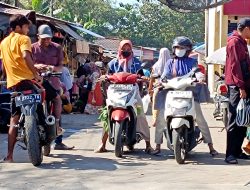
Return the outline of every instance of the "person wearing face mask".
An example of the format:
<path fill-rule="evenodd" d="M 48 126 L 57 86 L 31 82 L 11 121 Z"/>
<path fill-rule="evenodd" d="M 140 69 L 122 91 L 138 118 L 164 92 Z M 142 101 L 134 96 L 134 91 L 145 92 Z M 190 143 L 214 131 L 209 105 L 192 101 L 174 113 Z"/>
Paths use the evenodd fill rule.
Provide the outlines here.
<path fill-rule="evenodd" d="M 182 36 L 174 39 L 173 46 L 172 44 L 174 58 L 169 59 L 165 65 L 163 75 L 162 73 L 161 79 L 168 78 L 166 79 L 171 79 L 175 77 L 179 77 L 184 75 L 190 72 L 193 67 L 197 67 L 197 62 L 195 59 L 188 57 L 192 50 L 192 43 L 190 39 L 186 37 Z M 204 143 L 208 143 L 209 151 L 213 157 L 219 153 L 214 149 L 210 132 L 206 121 L 203 115 L 201 108 L 200 103 L 207 101 L 203 99 L 204 95 L 201 95 L 200 91 L 204 85 L 202 82 L 205 78 L 204 74 L 200 73 L 196 73 L 196 77 L 201 83 L 200 85 L 198 84 L 193 91 L 194 95 L 196 114 L 196 121 L 200 130 L 202 134 Z M 161 130 L 155 130 L 157 131 L 161 133 L 161 134 L 156 134 L 156 141 L 158 146 L 156 146 L 156 153 L 160 153 L 160 146 L 158 145 L 162 143 L 162 133 Z M 161 107 L 157 104 L 163 105 L 161 101 L 165 101 L 158 96 L 157 99 L 156 107 Z M 161 95 L 163 99 L 166 97 Z M 163 124 L 159 126 L 164 126 Z M 161 116 L 158 118 L 162 118 Z"/>
<path fill-rule="evenodd" d="M 108 73 L 109 75 L 115 73 L 122 72 L 126 72 L 135 74 L 142 69 L 141 68 L 141 64 L 139 60 L 133 56 L 132 46 L 132 42 L 129 40 L 124 40 L 120 42 L 120 43 L 118 51 L 118 57 L 112 60 L 108 63 Z M 145 111 L 141 110 L 137 117 L 137 132 L 140 132 L 144 139 L 146 144 L 146 147 L 145 152 L 149 154 L 151 154 L 153 150 L 150 143 L 150 133 L 148 123 L 145 116 L 144 112 Z M 106 152 L 106 144 L 108 137 L 108 132 L 104 131 L 102 138 L 102 143 L 96 151 L 97 153 Z M 137 103 L 140 105 L 141 109 L 143 109 L 142 100 L 139 93 L 139 89 L 137 95 Z M 132 151 L 134 147 L 128 147 L 129 150 Z M 105 79 L 105 75 L 104 74 L 101 78 L 104 77 Z"/>

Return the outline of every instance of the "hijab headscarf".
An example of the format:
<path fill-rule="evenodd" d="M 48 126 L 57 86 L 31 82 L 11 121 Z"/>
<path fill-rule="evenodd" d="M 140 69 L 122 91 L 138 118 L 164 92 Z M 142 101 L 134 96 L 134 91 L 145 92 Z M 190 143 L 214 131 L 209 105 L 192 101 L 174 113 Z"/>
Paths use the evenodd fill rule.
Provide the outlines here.
<path fill-rule="evenodd" d="M 118 57 L 117 57 L 119 65 L 125 70 L 128 69 L 129 65 L 129 62 L 132 62 L 133 56 L 133 52 L 130 53 L 132 54 L 128 57 L 126 59 L 122 54 L 122 49 L 124 46 L 124 45 L 128 44 L 130 46 L 131 50 L 132 51 L 132 46 L 133 48 L 132 42 L 129 40 L 122 40 L 119 45 L 118 53 Z"/>
<path fill-rule="evenodd" d="M 161 48 L 160 50 L 159 57 L 158 61 L 153 65 L 153 73 L 159 75 L 157 76 L 161 76 L 164 71 L 164 68 L 167 62 L 171 57 L 170 54 L 170 50 L 169 52 L 168 48 Z"/>

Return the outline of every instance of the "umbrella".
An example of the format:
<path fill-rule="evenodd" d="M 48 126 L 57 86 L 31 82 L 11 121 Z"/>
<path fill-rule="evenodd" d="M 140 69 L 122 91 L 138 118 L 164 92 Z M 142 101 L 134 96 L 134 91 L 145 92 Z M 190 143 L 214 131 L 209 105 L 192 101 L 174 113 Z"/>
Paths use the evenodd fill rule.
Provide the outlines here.
<path fill-rule="evenodd" d="M 209 56 L 206 59 L 206 63 L 209 64 L 220 64 L 225 65 L 226 59 L 226 47 L 223 47 L 215 51 Z M 248 50 L 250 53 L 250 46 L 248 46 Z"/>

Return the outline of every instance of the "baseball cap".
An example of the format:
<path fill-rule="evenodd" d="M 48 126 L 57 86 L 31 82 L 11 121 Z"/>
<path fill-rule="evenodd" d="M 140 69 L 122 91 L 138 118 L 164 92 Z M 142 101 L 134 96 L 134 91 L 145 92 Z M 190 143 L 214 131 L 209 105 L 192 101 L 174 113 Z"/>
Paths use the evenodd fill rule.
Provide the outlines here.
<path fill-rule="evenodd" d="M 39 26 L 38 30 L 38 34 L 40 38 L 52 38 L 53 36 L 51 29 L 49 26 L 44 24 L 44 25 Z"/>
<path fill-rule="evenodd" d="M 244 17 L 246 18 L 241 18 L 238 23 L 238 28 L 250 27 L 250 17 Z"/>

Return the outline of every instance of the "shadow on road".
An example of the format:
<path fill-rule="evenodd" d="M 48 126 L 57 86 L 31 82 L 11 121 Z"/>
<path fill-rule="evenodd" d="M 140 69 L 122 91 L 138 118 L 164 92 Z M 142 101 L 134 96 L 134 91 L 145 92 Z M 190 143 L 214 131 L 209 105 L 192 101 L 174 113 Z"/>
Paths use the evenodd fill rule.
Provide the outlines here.
<path fill-rule="evenodd" d="M 43 163 L 40 168 L 43 169 L 66 169 L 85 170 L 97 170 L 112 171 L 116 170 L 118 165 L 129 166 L 143 166 L 147 164 L 145 163 L 136 163 L 132 162 L 120 163 L 115 160 L 105 158 L 95 157 L 85 157 L 81 155 L 61 154 L 53 154 L 49 157 L 64 159 L 62 161 L 58 161 L 47 163 Z"/>

